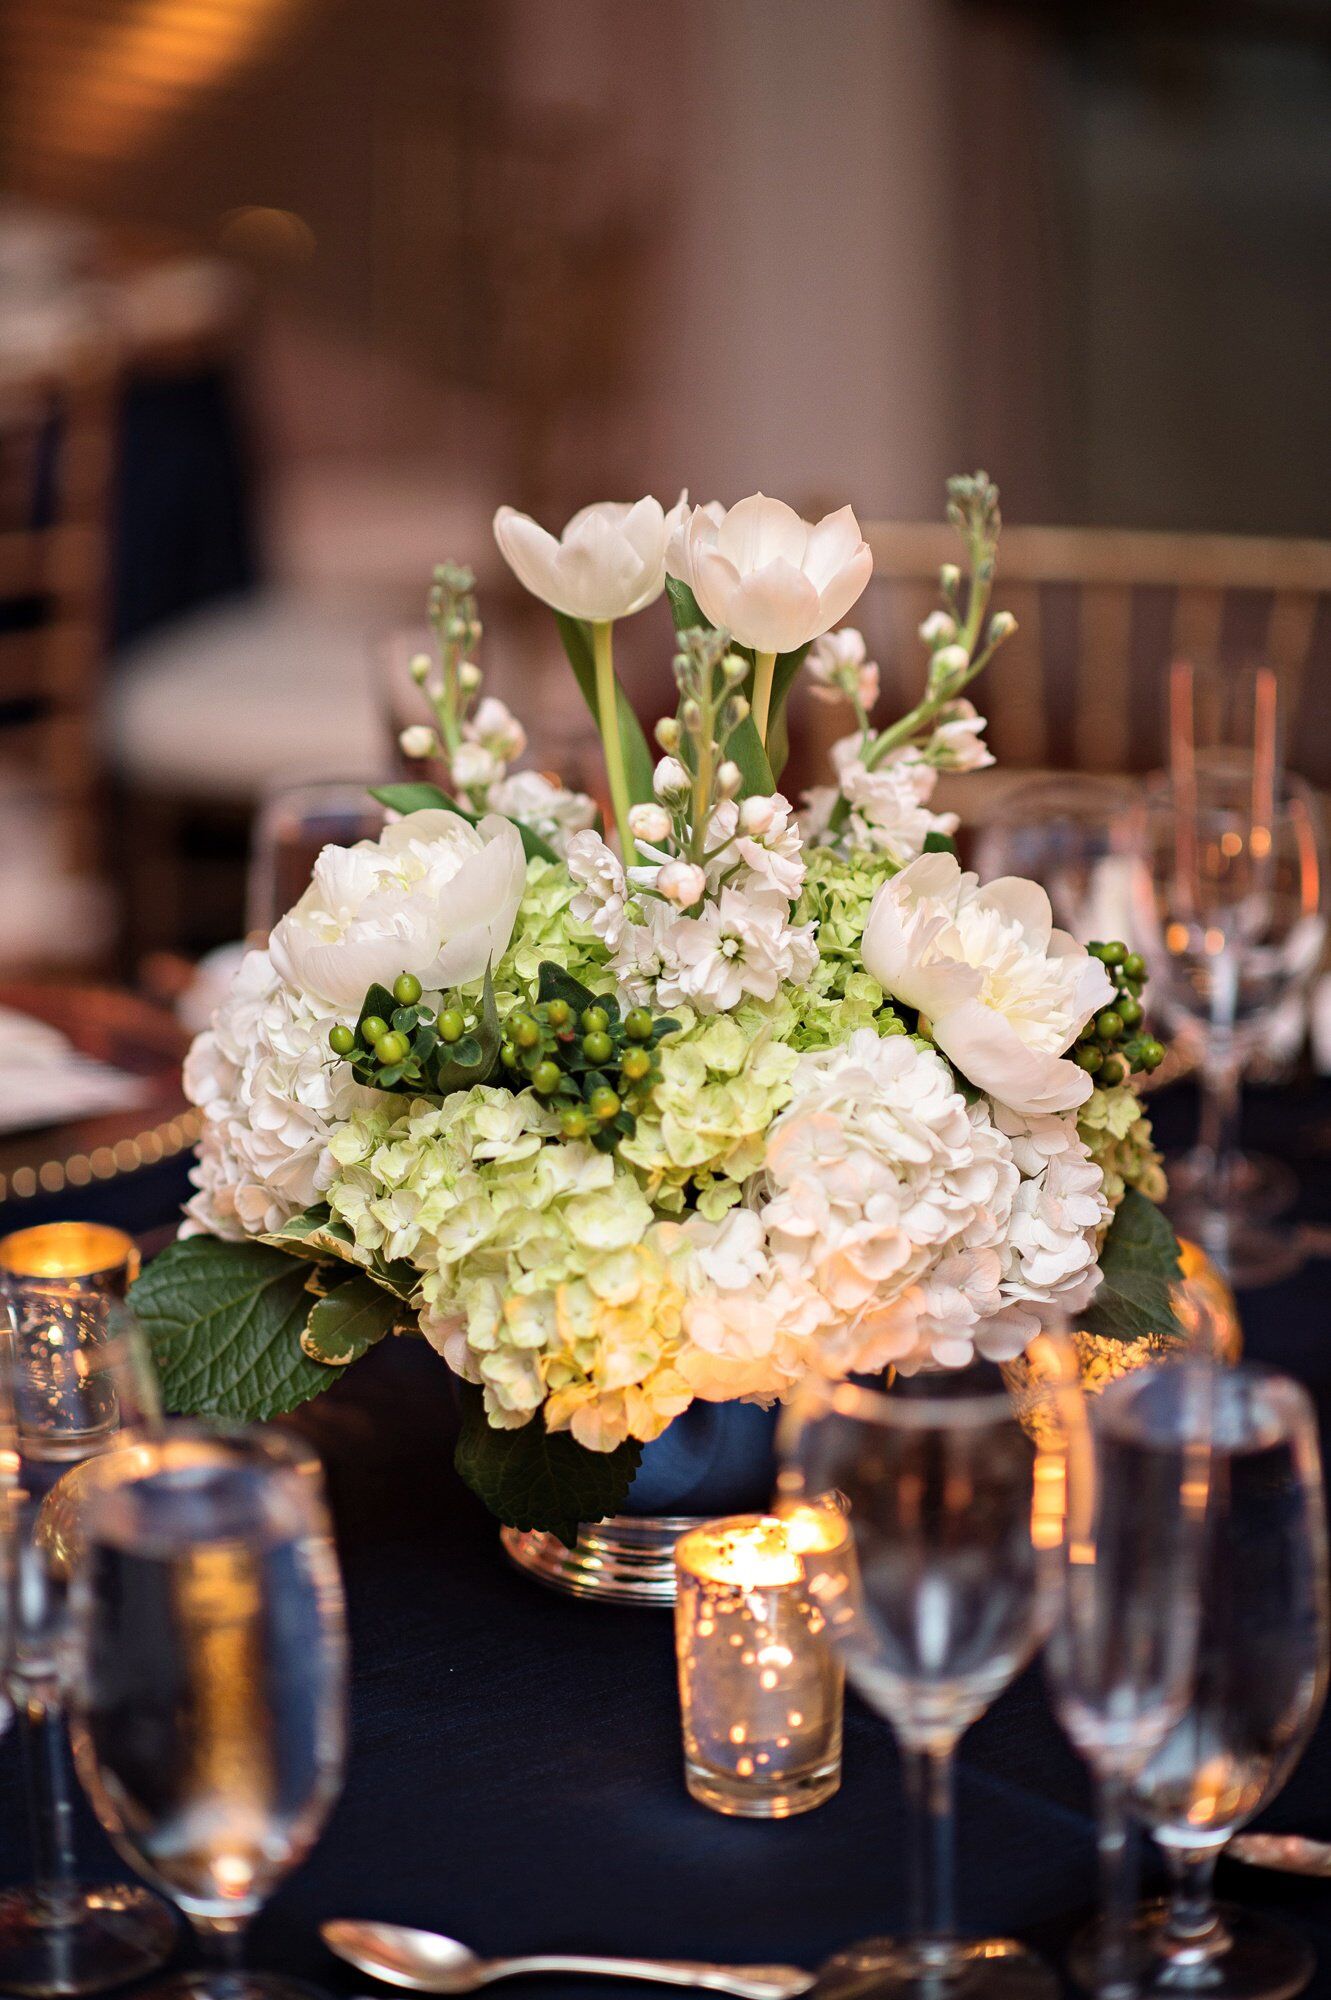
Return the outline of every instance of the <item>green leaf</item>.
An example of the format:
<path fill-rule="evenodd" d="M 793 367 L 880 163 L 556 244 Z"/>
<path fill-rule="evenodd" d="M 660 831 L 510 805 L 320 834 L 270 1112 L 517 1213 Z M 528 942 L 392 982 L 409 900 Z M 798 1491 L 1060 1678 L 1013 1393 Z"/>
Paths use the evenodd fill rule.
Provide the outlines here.
<path fill-rule="evenodd" d="M 1124 1342 L 1172 1332 L 1176 1324 L 1170 1289 L 1180 1280 L 1179 1244 L 1163 1213 L 1137 1190 L 1129 1189 L 1119 1206 L 1100 1255 L 1102 1280 L 1087 1311 L 1081 1317 L 1081 1327 L 1087 1333 Z"/>
<path fill-rule="evenodd" d="M 354 1362 L 391 1331 L 402 1313 L 401 1301 L 368 1277 L 356 1276 L 339 1285 L 315 1304 L 300 1342 L 306 1356 L 323 1367 L 342 1368 Z"/>
<path fill-rule="evenodd" d="M 775 782 L 772 769 L 752 718 L 748 716 L 730 736 L 727 755 L 738 765 L 742 775 L 741 798 L 756 794 L 765 795 L 775 791 Z"/>
<path fill-rule="evenodd" d="M 956 856 L 956 843 L 950 835 L 934 830 L 926 834 L 923 851 L 927 853 L 944 853 Z"/>
<path fill-rule="evenodd" d="M 434 785 L 423 781 L 412 781 L 371 789 L 370 796 L 390 809 L 406 815 L 423 810 L 447 810 L 456 814 L 474 826 L 478 824 L 479 816 Z M 523 822 L 506 814 L 519 831 L 526 859 L 539 858 L 548 861 L 557 861 L 558 857 L 546 841 Z"/>
<path fill-rule="evenodd" d="M 551 1532 L 570 1549 L 576 1543 L 579 1523 L 597 1521 L 620 1510 L 639 1465 L 642 1447 L 632 1439 L 606 1454 L 585 1450 L 566 1432 L 548 1433 L 539 1414 L 519 1430 L 494 1429 L 486 1419 L 481 1388 L 471 1384 L 458 1384 L 463 1403 L 463 1424 L 454 1456 L 458 1475 L 501 1522 L 517 1529 Z"/>
<path fill-rule="evenodd" d="M 555 962 L 541 961 L 538 968 L 538 1002 L 545 1003 L 555 999 L 563 999 L 570 1007 L 576 1016 L 595 1002 L 598 996 Z"/>
<path fill-rule="evenodd" d="M 807 645 L 778 656 L 774 665 L 766 749 L 751 721 L 746 723 L 731 737 L 728 754 L 738 763 L 745 780 L 740 796 L 771 793 L 789 756 L 786 711 L 788 696 L 809 649 Z M 667 576 L 666 588 L 676 632 L 681 633 L 694 628 L 713 629 L 686 582 Z M 750 661 L 751 670 L 753 657 L 751 648 L 736 646 L 734 650 Z M 752 700 L 752 671 L 743 691 Z"/>
<path fill-rule="evenodd" d="M 691 629 L 714 629 L 700 608 L 690 587 L 679 579 L 667 575 L 665 587 L 676 632 L 681 633 Z"/>
<path fill-rule="evenodd" d="M 789 695 L 809 649 L 808 644 L 790 652 L 779 655 L 774 665 L 772 689 L 766 747 L 767 756 L 775 780 L 779 780 L 789 756 L 787 707 Z"/>
<path fill-rule="evenodd" d="M 654 760 L 636 715 L 617 677 L 615 695 L 630 804 L 646 801 L 653 797 L 652 779 Z M 604 741 L 604 733 L 597 696 L 592 636 L 588 623 L 557 612 L 555 616 L 561 639 L 576 679 Z"/>
<path fill-rule="evenodd" d="M 306 1267 L 275 1247 L 257 1242 L 229 1243 L 202 1236 L 175 1242 L 150 1262 L 130 1293 L 130 1303 L 144 1327 L 154 1355 L 166 1407 L 173 1413 L 264 1420 L 297 1407 L 330 1385 L 329 1371 L 303 1354 L 300 1341 L 310 1312 Z"/>

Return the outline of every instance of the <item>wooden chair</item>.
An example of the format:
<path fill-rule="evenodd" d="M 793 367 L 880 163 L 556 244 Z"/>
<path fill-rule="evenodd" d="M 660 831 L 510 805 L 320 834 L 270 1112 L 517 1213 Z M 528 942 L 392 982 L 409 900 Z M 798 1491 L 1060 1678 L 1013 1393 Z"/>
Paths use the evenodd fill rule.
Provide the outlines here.
<path fill-rule="evenodd" d="M 1331 542 L 1130 531 L 1019 527 L 1003 529 L 993 606 L 1013 611 L 1019 630 L 974 689 L 995 754 L 1005 766 L 1131 772 L 1151 768 L 1162 760 L 1165 675 L 1171 659 L 1262 662 L 1281 676 L 1290 763 L 1324 785 L 1331 780 L 1331 714 L 1322 694 L 1331 660 Z M 938 567 L 957 558 L 957 537 L 943 525 L 872 522 L 863 529 L 875 557 L 875 577 L 863 621 L 886 614 L 886 642 L 876 630 L 888 694 L 903 708 L 918 697 L 924 658 L 917 626 L 938 601 Z"/>

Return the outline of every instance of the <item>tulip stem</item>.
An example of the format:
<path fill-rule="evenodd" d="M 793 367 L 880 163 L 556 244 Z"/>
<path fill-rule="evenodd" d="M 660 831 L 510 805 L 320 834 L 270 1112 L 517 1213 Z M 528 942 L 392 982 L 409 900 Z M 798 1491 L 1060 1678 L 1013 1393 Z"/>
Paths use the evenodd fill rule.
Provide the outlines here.
<path fill-rule="evenodd" d="M 752 710 L 754 723 L 760 740 L 765 746 L 769 718 L 776 653 L 755 652 L 754 686 Z"/>
<path fill-rule="evenodd" d="M 592 621 L 592 634 L 598 714 L 606 764 L 612 809 L 619 837 L 623 861 L 626 868 L 636 864 L 637 855 L 629 825 L 629 800 L 618 709 L 618 692 L 614 674 L 611 621 Z"/>

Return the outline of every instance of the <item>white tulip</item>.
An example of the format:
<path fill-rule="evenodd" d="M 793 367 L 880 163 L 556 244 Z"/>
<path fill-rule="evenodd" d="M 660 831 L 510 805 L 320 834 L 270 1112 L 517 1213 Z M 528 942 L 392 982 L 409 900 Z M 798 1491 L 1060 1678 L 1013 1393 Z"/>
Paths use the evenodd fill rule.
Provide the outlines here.
<path fill-rule="evenodd" d="M 862 941 L 862 962 L 890 995 L 921 1011 L 936 1044 L 970 1083 L 1024 1116 L 1070 1110 L 1090 1096 L 1090 1076 L 1063 1056 L 1091 1015 L 1111 1002 L 1114 989 L 1103 966 L 1068 934 L 1054 928 L 1048 896 L 1037 884 L 1011 876 L 983 886 L 948 854 L 923 854 L 878 890 L 871 906 Z"/>
<path fill-rule="evenodd" d="M 609 622 L 633 614 L 653 602 L 664 590 L 666 546 L 687 509 L 687 495 L 668 512 L 650 495 L 634 503 L 600 502 L 581 510 L 570 519 L 558 540 L 526 515 L 504 505 L 494 516 L 494 534 L 502 554 L 521 582 L 530 592 L 559 612 L 595 623 Z"/>
<path fill-rule="evenodd" d="M 363 841 L 350 848 L 324 847 L 307 891 L 272 933 L 268 949 L 275 969 L 287 985 L 339 1008 L 357 1009 L 372 982 L 391 986 L 401 972 L 412 973 L 428 990 L 443 990 L 478 979 L 508 946 L 527 877 L 519 830 L 506 818 L 488 815 L 474 828 L 457 813 L 432 809 L 411 814 L 387 827 L 377 841 Z"/>
<path fill-rule="evenodd" d="M 806 523 L 786 504 L 755 493 L 721 515 L 716 507 L 693 509 L 685 532 L 670 544 L 669 571 L 689 585 L 708 620 L 729 630 L 737 642 L 766 655 L 792 651 L 828 631 L 859 598 L 872 573 L 872 555 L 850 507 L 844 507 L 814 524 Z"/>

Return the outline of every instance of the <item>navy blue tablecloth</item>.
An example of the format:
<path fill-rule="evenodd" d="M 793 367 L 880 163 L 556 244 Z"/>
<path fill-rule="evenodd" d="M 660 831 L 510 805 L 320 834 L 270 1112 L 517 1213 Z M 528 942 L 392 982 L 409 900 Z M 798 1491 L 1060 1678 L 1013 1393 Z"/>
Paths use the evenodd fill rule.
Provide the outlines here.
<path fill-rule="evenodd" d="M 849 1700 L 843 1789 L 821 1810 L 777 1825 L 723 1820 L 688 1799 L 682 1783 L 670 1616 L 566 1602 L 505 1566 L 492 1523 L 451 1472 L 452 1406 L 441 1362 L 416 1342 L 396 1341 L 378 1350 L 305 1414 L 304 1424 L 327 1458 L 349 1596 L 354 1653 L 353 1751 L 344 1795 L 314 1856 L 281 1890 L 253 1928 L 254 1960 L 319 1980 L 340 1995 L 366 1993 L 369 1983 L 339 1968 L 318 1944 L 317 1923 L 334 1914 L 362 1914 L 440 1928 L 487 1952 L 558 1946 L 814 1965 L 847 1941 L 902 1926 L 907 1883 L 897 1766 L 888 1728 Z M 1087 1779 L 1052 1722 L 1037 1669 L 1022 1678 L 964 1740 L 959 1791 L 962 1919 L 968 1927 L 1019 1934 L 1057 1958 L 1093 1899 L 1093 1846 Z M 1331 1417 L 1331 1345 L 1325 1300 L 1331 1267 L 1313 1264 L 1295 1280 L 1245 1301 L 1249 1352 L 1303 1378 Z M 1299 1164 L 1310 1218 L 1331 1221 L 1331 1093 L 1272 1096 L 1254 1107 L 1255 1135 Z M 1313 1938 L 1323 1966 L 1311 1991 L 1331 1996 L 1331 1887 L 1221 1865 L 1222 1892 L 1294 1922 Z M 1331 1838 L 1331 1723 L 1324 1723 L 1302 1765 L 1264 1822 Z M 13 1742 L 0 1750 L 0 1880 L 18 1879 L 25 1866 Z M 607 1990 L 600 1984 L 544 1980 L 522 1990 L 556 1996 Z M 84 1811 L 80 1827 L 86 1860 L 107 1866 L 105 1845 Z M 1186 1132 L 1188 1106 L 1163 1107 L 1164 1125 Z"/>

